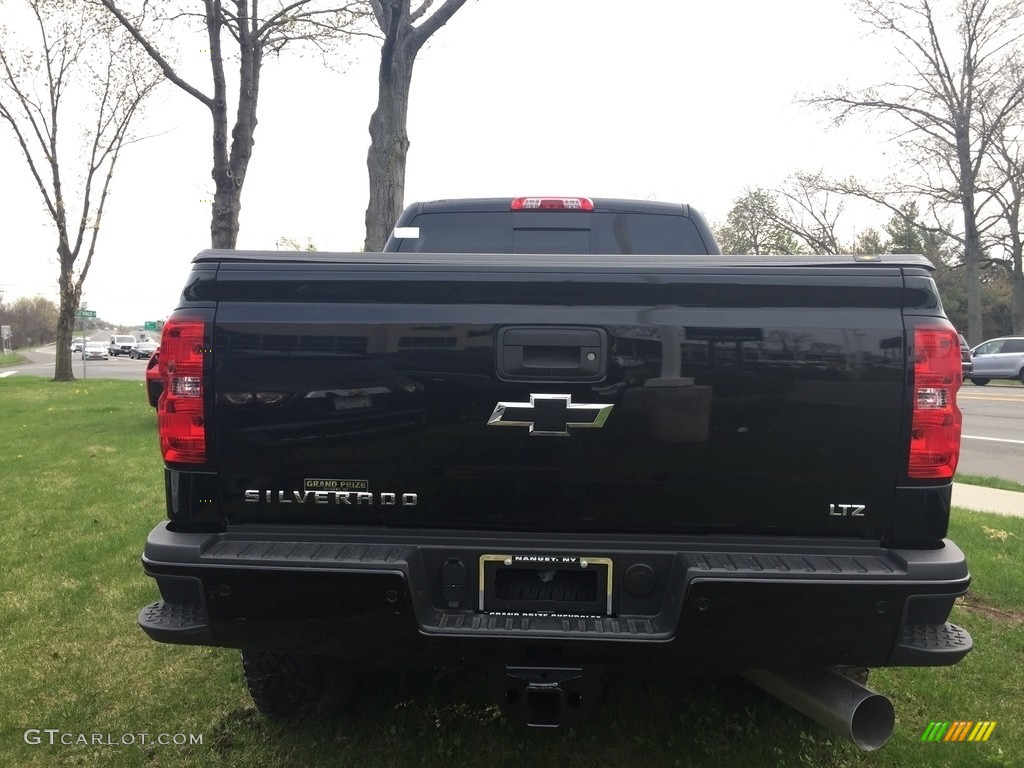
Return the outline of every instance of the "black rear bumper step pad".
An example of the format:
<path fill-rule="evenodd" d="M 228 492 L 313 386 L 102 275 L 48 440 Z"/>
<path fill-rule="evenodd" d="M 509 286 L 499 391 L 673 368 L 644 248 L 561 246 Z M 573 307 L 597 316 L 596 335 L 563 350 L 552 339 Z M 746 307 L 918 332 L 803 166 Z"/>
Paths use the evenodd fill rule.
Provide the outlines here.
<path fill-rule="evenodd" d="M 902 629 L 899 642 L 889 662 L 895 666 L 930 666 L 953 665 L 960 661 L 973 648 L 973 641 L 968 631 L 957 625 L 947 622 L 941 625 L 919 624 L 905 625 Z"/>
<path fill-rule="evenodd" d="M 143 608 L 138 617 L 139 626 L 154 640 L 179 644 L 204 645 L 217 645 L 204 608 L 198 605 L 158 601 Z"/>
<path fill-rule="evenodd" d="M 887 557 L 875 555 L 813 555 L 717 552 L 713 553 L 688 553 L 683 557 L 687 567 L 696 572 L 718 574 L 755 573 L 815 575 L 902 575 L 906 572 L 898 563 Z"/>
<path fill-rule="evenodd" d="M 201 555 L 205 560 L 276 561 L 292 564 L 357 563 L 377 563 L 388 564 L 408 562 L 414 551 L 412 547 L 381 545 L 301 542 L 302 543 L 241 540 L 224 540 L 217 543 Z"/>

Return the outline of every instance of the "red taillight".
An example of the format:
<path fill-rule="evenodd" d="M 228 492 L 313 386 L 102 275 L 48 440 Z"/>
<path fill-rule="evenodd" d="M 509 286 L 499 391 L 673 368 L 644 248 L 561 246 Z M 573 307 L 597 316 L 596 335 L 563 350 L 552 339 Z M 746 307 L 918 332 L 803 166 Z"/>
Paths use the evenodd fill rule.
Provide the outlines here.
<path fill-rule="evenodd" d="M 579 197 L 518 197 L 511 202 L 510 210 L 563 210 L 594 211 L 594 205 L 592 199 Z"/>
<path fill-rule="evenodd" d="M 158 403 L 158 427 L 164 461 L 186 463 L 202 463 L 206 461 L 206 441 L 203 370 L 206 351 L 204 345 L 205 325 L 203 320 L 189 318 L 171 318 L 164 326 L 160 349 L 159 372 L 164 387 Z"/>
<path fill-rule="evenodd" d="M 915 329 L 913 356 L 912 422 L 908 474 L 910 478 L 948 479 L 953 477 L 958 461 L 960 448 L 962 417 L 956 402 L 956 394 L 962 382 L 962 372 L 959 341 L 956 332 L 948 328 L 923 326 Z"/>

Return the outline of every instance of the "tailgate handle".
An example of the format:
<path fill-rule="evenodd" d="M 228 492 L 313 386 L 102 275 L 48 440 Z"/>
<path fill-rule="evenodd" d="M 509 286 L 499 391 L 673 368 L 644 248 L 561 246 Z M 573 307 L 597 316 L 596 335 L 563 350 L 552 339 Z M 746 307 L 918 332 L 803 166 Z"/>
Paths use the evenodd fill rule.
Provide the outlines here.
<path fill-rule="evenodd" d="M 607 355 L 606 333 L 601 329 L 588 328 L 540 327 L 501 328 L 498 337 L 497 365 L 499 377 L 508 380 L 544 380 L 597 381 L 604 377 Z"/>

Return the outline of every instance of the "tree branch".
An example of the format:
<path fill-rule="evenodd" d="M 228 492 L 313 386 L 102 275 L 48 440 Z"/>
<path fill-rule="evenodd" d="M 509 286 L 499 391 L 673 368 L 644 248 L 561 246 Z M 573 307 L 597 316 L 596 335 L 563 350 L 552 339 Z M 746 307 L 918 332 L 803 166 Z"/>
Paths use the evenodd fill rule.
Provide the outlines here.
<path fill-rule="evenodd" d="M 418 27 L 414 27 L 411 35 L 409 44 L 413 53 L 417 52 L 431 35 L 447 23 L 455 13 L 465 4 L 467 0 L 445 0 L 441 6 L 432 14 L 425 19 Z M 416 19 L 427 9 L 422 7 L 417 11 Z M 425 0 L 424 7 L 431 4 Z"/>
<path fill-rule="evenodd" d="M 89 0 L 89 2 L 98 2 L 109 11 L 145 51 L 161 70 L 165 78 L 209 108 L 213 108 L 213 99 L 203 93 L 179 76 L 175 70 L 170 64 L 139 30 L 115 4 L 114 0 Z"/>

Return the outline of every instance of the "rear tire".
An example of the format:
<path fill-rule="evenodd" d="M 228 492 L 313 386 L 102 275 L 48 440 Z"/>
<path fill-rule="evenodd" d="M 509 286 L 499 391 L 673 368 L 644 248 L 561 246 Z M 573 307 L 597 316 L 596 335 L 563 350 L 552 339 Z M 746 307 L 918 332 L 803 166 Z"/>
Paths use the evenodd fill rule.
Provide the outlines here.
<path fill-rule="evenodd" d="M 331 661 L 328 657 L 279 652 L 254 650 L 241 650 L 243 672 L 252 700 L 261 714 L 272 719 L 283 719 L 315 706 L 323 700 L 327 690 L 327 678 Z"/>
<path fill-rule="evenodd" d="M 979 386 L 983 386 L 988 384 L 990 380 L 989 378 L 973 377 L 973 375 L 970 379 L 972 383 Z"/>
<path fill-rule="evenodd" d="M 1018 375 L 1018 379 L 1023 385 L 1024 383 L 1024 368 L 1023 368 L 1019 371 Z"/>

